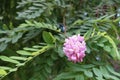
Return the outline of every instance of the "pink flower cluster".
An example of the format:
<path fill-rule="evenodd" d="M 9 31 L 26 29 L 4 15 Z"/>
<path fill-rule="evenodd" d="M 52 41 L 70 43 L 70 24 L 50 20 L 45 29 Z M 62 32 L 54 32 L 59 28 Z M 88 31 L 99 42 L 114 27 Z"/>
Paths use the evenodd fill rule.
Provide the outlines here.
<path fill-rule="evenodd" d="M 63 50 L 65 54 L 68 58 L 68 60 L 72 61 L 76 63 L 77 62 L 82 62 L 84 57 L 85 57 L 86 45 L 85 40 L 84 42 L 84 37 L 83 37 L 78 34 L 79 35 L 73 35 L 73 36 L 66 39 L 65 38 L 65 42 L 64 45 Z"/>

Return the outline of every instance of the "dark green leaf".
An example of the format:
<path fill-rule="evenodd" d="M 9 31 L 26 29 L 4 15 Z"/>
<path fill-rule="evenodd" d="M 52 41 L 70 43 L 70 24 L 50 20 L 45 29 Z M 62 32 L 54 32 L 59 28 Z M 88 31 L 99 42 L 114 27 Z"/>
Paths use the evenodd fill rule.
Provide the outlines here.
<path fill-rule="evenodd" d="M 50 66 L 46 65 L 45 68 L 45 70 L 49 73 L 51 73 L 52 70 Z"/>
<path fill-rule="evenodd" d="M 76 74 L 72 72 L 64 72 L 60 74 L 55 78 L 52 80 L 59 80 L 68 79 L 68 80 L 76 77 Z"/>

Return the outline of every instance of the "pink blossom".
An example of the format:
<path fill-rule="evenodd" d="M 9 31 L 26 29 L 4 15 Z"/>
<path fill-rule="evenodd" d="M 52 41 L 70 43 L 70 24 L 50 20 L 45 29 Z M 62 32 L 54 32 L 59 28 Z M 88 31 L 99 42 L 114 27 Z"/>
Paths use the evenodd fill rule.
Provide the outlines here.
<path fill-rule="evenodd" d="M 76 35 L 73 35 L 73 36 L 66 39 L 65 38 L 65 42 L 64 45 L 63 50 L 65 54 L 68 58 L 69 61 L 72 61 L 76 63 L 77 62 L 82 62 L 84 57 L 85 57 L 86 45 L 85 40 L 84 42 L 84 37 L 80 36 L 80 34 Z"/>

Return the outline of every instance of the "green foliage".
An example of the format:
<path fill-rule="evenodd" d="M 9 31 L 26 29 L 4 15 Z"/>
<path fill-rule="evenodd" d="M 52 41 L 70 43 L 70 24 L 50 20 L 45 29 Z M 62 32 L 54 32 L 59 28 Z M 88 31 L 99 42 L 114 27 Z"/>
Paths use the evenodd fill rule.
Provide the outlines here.
<path fill-rule="evenodd" d="M 19 28 L 20 26 L 20 28 L 29 27 L 33 27 L 38 29 L 39 28 L 44 28 L 52 30 L 57 32 L 61 32 L 60 31 L 56 29 L 58 28 L 54 25 L 49 24 L 41 22 L 42 23 L 34 21 L 32 22 L 28 21 L 24 21 L 27 23 L 20 24 Z"/>
<path fill-rule="evenodd" d="M 103 33 L 101 32 L 95 33 L 97 34 L 93 33 L 90 33 L 91 31 L 92 30 L 88 31 L 85 35 L 85 39 L 89 41 L 90 38 L 91 42 L 91 44 L 90 42 L 88 46 L 90 46 L 88 48 L 92 48 L 97 51 L 98 51 L 98 49 L 102 48 L 107 52 L 111 54 L 110 55 L 115 59 L 119 59 L 118 60 L 120 59 L 120 54 L 119 53 L 116 45 L 112 38 L 104 32 Z M 95 42 L 95 47 L 91 46 L 90 45 L 94 44 Z M 86 52 L 90 53 L 90 49 L 88 49 L 88 51 Z M 99 48 L 97 49 L 96 50 L 96 46 Z M 88 40 L 88 38 L 89 38 L 89 39 Z M 106 46 L 106 44 L 107 44 L 107 45 Z"/>
<path fill-rule="evenodd" d="M 37 56 L 52 48 L 54 47 L 51 45 L 47 45 L 43 46 L 35 45 L 37 46 L 33 46 L 32 48 L 24 48 L 24 50 L 20 50 L 16 52 L 21 55 L 19 56 L 12 56 L 8 57 L 4 56 L 0 56 L 0 59 L 3 61 L 7 62 L 11 64 L 14 63 L 15 64 L 13 68 L 10 68 L 3 66 L 0 67 L 1 68 L 1 72 L 4 72 L 0 74 L 2 75 L 0 76 L 3 76 L 2 80 L 3 78 L 4 80 L 4 76 L 9 74 L 14 71 L 15 71 L 20 67 L 24 65 L 28 62 L 30 61 Z"/>
<path fill-rule="evenodd" d="M 112 71 L 116 73 L 117 74 L 111 74 L 111 72 L 107 69 L 110 68 L 112 69 L 110 70 L 114 70 L 112 68 L 111 66 L 104 63 L 101 64 L 103 65 L 98 64 L 100 65 L 94 64 L 86 64 L 88 65 L 80 64 L 71 64 L 70 62 L 67 72 L 64 72 L 60 74 L 55 78 L 52 80 L 60 80 L 69 79 L 67 80 L 72 79 L 78 80 L 76 79 L 87 80 L 92 79 L 92 80 L 96 79 L 94 80 L 110 80 L 108 79 L 115 80 L 119 80 L 120 76 L 120 75 L 115 75 L 118 74 L 120 73 L 117 73 L 114 71 Z M 77 77 L 80 76 L 79 78 Z"/>
<path fill-rule="evenodd" d="M 43 0 L 39 1 L 41 0 L 32 1 L 34 0 L 21 0 L 23 1 L 19 2 L 17 8 L 22 8 L 20 7 L 24 8 L 23 7 L 26 9 L 20 12 L 18 12 L 18 17 L 16 18 L 20 19 L 22 18 L 25 19 L 33 19 L 42 15 L 47 16 L 51 14 L 51 11 L 54 5 L 52 5 L 52 2 L 54 1 L 49 1 Z"/>
<path fill-rule="evenodd" d="M 34 21 L 33 23 L 29 21 L 26 21 L 26 23 L 24 23 L 19 26 L 17 27 L 19 28 L 15 28 L 10 30 L 3 30 L 5 31 L 0 30 L 1 35 L 0 33 L 1 37 L 2 35 L 6 35 L 4 36 L 0 39 L 1 46 L 0 44 L 0 51 L 2 51 L 6 49 L 8 43 L 12 43 L 13 44 L 17 42 L 18 42 L 18 41 L 23 35 L 24 34 L 27 32 L 28 32 L 26 35 L 26 37 L 24 37 L 24 42 L 23 40 L 24 43 L 31 39 L 32 39 L 37 36 L 39 35 L 39 34 L 42 30 L 40 29 L 47 29 L 51 30 L 55 32 L 60 32 L 59 28 L 58 30 L 57 27 L 54 25 L 43 23 L 38 22 Z M 51 35 L 50 32 L 49 34 Z M 41 30 L 38 30 L 39 29 Z"/>
<path fill-rule="evenodd" d="M 120 63 L 120 46 L 119 48 L 120 42 L 120 27 L 119 23 L 120 19 L 118 13 L 119 15 L 119 5 L 120 1 L 118 0 L 61 0 L 23 0 L 9 1 L 5 0 L 0 3 L 0 41 L 0 76 L 1 80 L 120 80 L 120 74 L 118 66 L 120 66 L 119 61 Z M 82 63 L 73 63 L 67 60 L 62 49 L 63 49 L 63 45 L 65 38 L 66 38 L 75 34 L 79 34 L 82 36 L 84 36 L 87 48 L 86 55 Z M 61 27 L 57 24 L 63 24 L 63 32 L 61 32 Z M 17 17 L 16 15 L 17 12 Z"/>
<path fill-rule="evenodd" d="M 46 43 L 51 44 L 55 42 L 55 38 L 53 36 L 50 32 L 43 31 L 43 38 Z"/>

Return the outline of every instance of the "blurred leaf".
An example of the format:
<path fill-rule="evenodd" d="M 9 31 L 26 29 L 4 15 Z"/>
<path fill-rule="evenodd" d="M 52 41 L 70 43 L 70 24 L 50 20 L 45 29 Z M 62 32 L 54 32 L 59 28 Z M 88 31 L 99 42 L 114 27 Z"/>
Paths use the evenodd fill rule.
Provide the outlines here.
<path fill-rule="evenodd" d="M 71 79 L 76 77 L 76 74 L 72 72 L 64 72 L 60 74 L 55 78 L 52 80 L 56 80 L 67 79 Z"/>
<path fill-rule="evenodd" d="M 114 69 L 110 66 L 106 65 L 106 67 L 110 73 L 112 73 L 114 75 L 118 76 L 120 79 L 120 73 L 114 71 Z"/>
<path fill-rule="evenodd" d="M 3 42 L 3 43 L 0 44 L 0 52 L 5 50 L 7 46 L 7 44 Z"/>
<path fill-rule="evenodd" d="M 120 55 L 118 51 L 117 47 L 115 43 L 111 37 L 107 35 L 104 35 L 107 33 L 103 33 L 99 34 L 101 35 L 107 39 L 108 39 L 111 45 L 112 45 L 115 52 L 114 54 L 113 52 L 114 56 L 112 54 L 112 56 L 115 60 L 117 57 L 118 61 L 120 59 Z"/>
<path fill-rule="evenodd" d="M 58 51 L 58 55 L 61 57 L 64 57 L 64 53 L 62 49 L 62 46 L 58 46 L 58 50 L 56 51 Z"/>
<path fill-rule="evenodd" d="M 9 30 L 9 29 L 6 24 L 3 24 L 3 29 L 5 30 Z"/>
<path fill-rule="evenodd" d="M 16 51 L 16 52 L 21 55 L 27 55 L 25 56 L 33 55 L 31 53 L 23 50 L 20 50 Z"/>
<path fill-rule="evenodd" d="M 9 57 L 12 59 L 25 61 L 26 60 L 28 59 L 25 57 L 13 56 Z"/>
<path fill-rule="evenodd" d="M 53 65 L 53 63 L 52 59 L 47 59 L 47 63 L 49 66 Z"/>
<path fill-rule="evenodd" d="M 105 50 L 109 47 L 107 47 L 103 45 L 105 44 L 101 43 L 96 44 L 101 47 L 104 47 L 105 49 L 103 50 Z M 105 47 L 106 47 L 107 48 L 105 48 Z M 109 51 L 108 50 L 108 52 L 109 52 Z"/>
<path fill-rule="evenodd" d="M 55 38 L 53 36 L 50 32 L 43 31 L 43 38 L 45 42 L 49 44 L 53 44 L 55 42 Z"/>
<path fill-rule="evenodd" d="M 86 68 L 87 69 L 91 68 L 95 66 L 94 64 L 85 64 L 83 65 L 79 65 L 83 68 Z"/>
<path fill-rule="evenodd" d="M 16 60 L 10 58 L 6 56 L 0 56 L 0 59 L 4 61 L 12 63 L 18 64 L 21 63 Z"/>
<path fill-rule="evenodd" d="M 73 23 L 73 25 L 77 25 L 77 24 L 81 25 L 83 22 L 83 20 L 79 20 L 81 19 L 77 20 Z"/>
<path fill-rule="evenodd" d="M 93 77 L 93 73 L 91 71 L 87 70 L 83 72 L 85 73 L 84 74 L 88 77 Z"/>
<path fill-rule="evenodd" d="M 37 49 L 25 47 L 26 48 L 22 48 L 25 50 L 30 51 L 38 51 L 40 49 Z"/>
<path fill-rule="evenodd" d="M 87 31 L 84 36 L 85 40 L 88 40 L 90 37 L 92 33 L 92 29 L 91 29 Z"/>
<path fill-rule="evenodd" d="M 104 46 L 103 49 L 108 52 L 112 51 L 111 50 L 110 46 Z"/>
<path fill-rule="evenodd" d="M 89 48 L 87 45 L 87 51 L 85 52 L 90 53 L 91 51 L 90 46 Z"/>
<path fill-rule="evenodd" d="M 86 69 L 82 67 L 81 66 L 81 65 L 74 64 L 70 64 L 69 66 L 69 70 L 73 72 L 81 72 L 79 71 L 83 72 L 87 70 Z"/>
<path fill-rule="evenodd" d="M 75 78 L 75 80 L 85 80 L 83 75 L 77 75 Z"/>
<path fill-rule="evenodd" d="M 18 38 L 19 40 L 22 36 L 22 33 L 17 33 L 19 34 L 14 35 L 12 39 L 12 43 L 14 43 L 18 41 Z"/>
<path fill-rule="evenodd" d="M 47 66 L 45 66 L 45 70 L 49 73 L 51 73 L 52 69 L 51 71 L 51 67 Z"/>
<path fill-rule="evenodd" d="M 93 71 L 96 76 L 98 76 L 98 78 L 102 78 L 102 74 L 100 70 L 96 68 L 93 68 Z"/>
<path fill-rule="evenodd" d="M 7 73 L 4 69 L 0 69 L 0 77 L 2 75 L 6 75 Z"/>
<path fill-rule="evenodd" d="M 7 70 L 11 70 L 13 68 L 5 66 L 0 66 L 0 69 Z"/>
<path fill-rule="evenodd" d="M 101 77 L 96 77 L 97 80 L 106 80 Z"/>
<path fill-rule="evenodd" d="M 102 76 L 109 75 L 108 70 L 104 67 L 106 66 L 100 66 L 100 72 L 101 70 L 102 74 L 105 74 Z"/>

